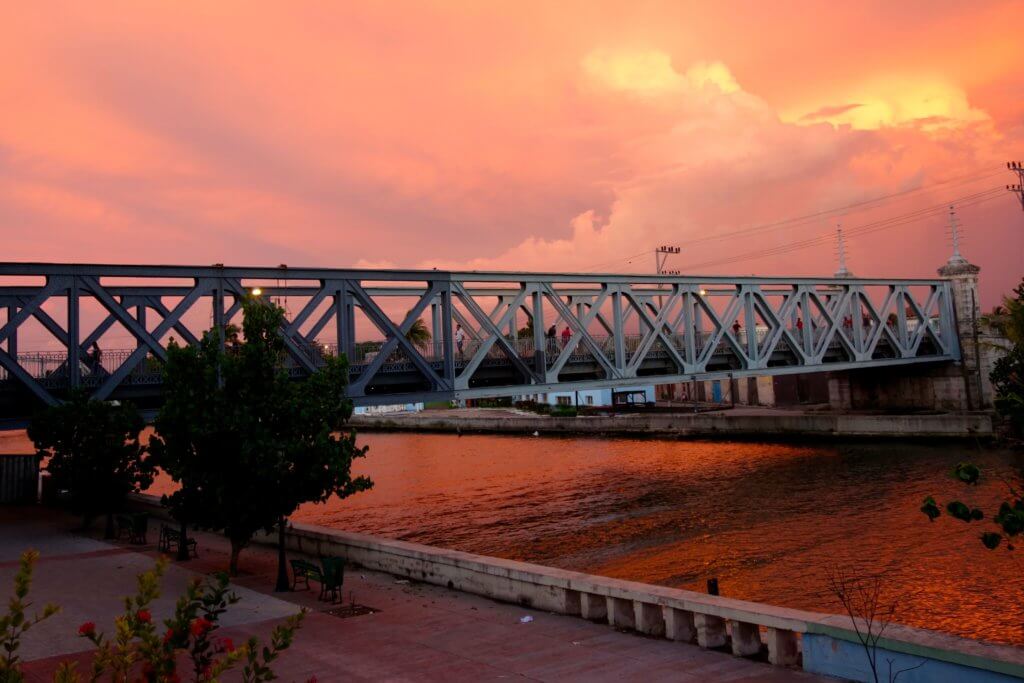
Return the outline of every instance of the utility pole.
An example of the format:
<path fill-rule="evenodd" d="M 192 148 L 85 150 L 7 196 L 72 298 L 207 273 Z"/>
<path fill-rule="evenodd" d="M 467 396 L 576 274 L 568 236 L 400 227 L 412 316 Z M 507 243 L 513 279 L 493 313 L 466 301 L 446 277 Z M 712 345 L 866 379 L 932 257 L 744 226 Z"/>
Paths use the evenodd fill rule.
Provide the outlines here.
<path fill-rule="evenodd" d="M 655 250 L 656 274 L 660 275 L 664 274 L 679 275 L 679 270 L 666 270 L 664 267 L 670 254 L 679 254 L 681 250 L 679 246 L 662 245 Z"/>
<path fill-rule="evenodd" d="M 1007 190 L 1018 195 L 1023 211 L 1024 209 L 1024 163 L 1017 161 L 1007 162 L 1007 168 L 1017 175 L 1018 181 L 1016 184 L 1011 184 L 1006 186 Z"/>
<path fill-rule="evenodd" d="M 655 257 L 657 275 L 680 275 L 679 269 L 665 269 L 665 265 L 668 259 L 669 255 L 678 254 L 682 251 L 679 246 L 663 245 L 657 248 L 654 253 Z M 659 296 L 659 310 L 663 305 L 663 298 Z M 662 285 L 659 283 L 657 288 L 661 289 Z"/>

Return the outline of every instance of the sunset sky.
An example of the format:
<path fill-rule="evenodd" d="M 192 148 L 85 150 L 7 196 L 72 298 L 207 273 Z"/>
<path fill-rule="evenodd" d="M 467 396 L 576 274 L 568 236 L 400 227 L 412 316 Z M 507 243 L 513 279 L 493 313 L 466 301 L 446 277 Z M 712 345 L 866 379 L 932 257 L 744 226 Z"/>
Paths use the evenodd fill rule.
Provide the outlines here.
<path fill-rule="evenodd" d="M 836 269 L 832 233 L 840 220 L 849 234 L 849 268 L 859 276 L 932 276 L 949 254 L 944 204 L 959 198 L 965 257 L 982 267 L 982 295 L 986 307 L 1020 279 L 1024 262 L 1024 212 L 1010 193 L 984 193 L 1014 181 L 1004 162 L 1024 157 L 1024 2 L 651 2 L 241 3 L 5 3 L 0 18 L 0 216 L 5 260 L 197 264 L 434 267 L 468 269 L 652 272 L 658 244 L 681 246 L 667 267 L 704 274 L 830 274 Z M 895 193 L 886 201 L 829 212 Z M 817 213 L 812 219 L 771 224 Z"/>

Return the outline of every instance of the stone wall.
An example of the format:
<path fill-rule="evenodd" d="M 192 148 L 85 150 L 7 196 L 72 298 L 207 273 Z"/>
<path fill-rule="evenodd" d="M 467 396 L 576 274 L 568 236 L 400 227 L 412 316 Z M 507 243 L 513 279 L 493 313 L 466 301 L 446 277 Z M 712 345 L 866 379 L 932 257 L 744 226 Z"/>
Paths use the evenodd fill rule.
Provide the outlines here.
<path fill-rule="evenodd" d="M 969 410 L 973 407 L 967 401 L 968 396 L 962 367 L 955 364 L 945 364 L 937 366 L 920 367 L 910 366 L 859 370 L 833 373 L 829 380 L 829 401 L 832 407 L 838 409 L 898 411 L 931 410 L 956 412 Z"/>

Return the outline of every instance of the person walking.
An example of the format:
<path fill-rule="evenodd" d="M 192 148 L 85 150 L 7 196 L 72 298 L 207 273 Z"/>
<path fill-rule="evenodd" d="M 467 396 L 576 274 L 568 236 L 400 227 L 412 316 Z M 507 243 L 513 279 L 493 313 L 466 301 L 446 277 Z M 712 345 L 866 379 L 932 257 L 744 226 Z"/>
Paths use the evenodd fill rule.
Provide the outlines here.
<path fill-rule="evenodd" d="M 101 369 L 102 352 L 96 341 L 94 341 L 87 355 L 89 368 L 92 373 L 95 374 Z"/>
<path fill-rule="evenodd" d="M 463 358 L 463 351 L 465 339 L 465 333 L 461 326 L 462 325 L 457 323 L 455 333 L 455 340 L 460 360 Z"/>
<path fill-rule="evenodd" d="M 563 330 L 561 334 L 562 344 L 563 348 L 568 345 L 569 341 L 571 337 L 571 331 L 567 325 Z"/>

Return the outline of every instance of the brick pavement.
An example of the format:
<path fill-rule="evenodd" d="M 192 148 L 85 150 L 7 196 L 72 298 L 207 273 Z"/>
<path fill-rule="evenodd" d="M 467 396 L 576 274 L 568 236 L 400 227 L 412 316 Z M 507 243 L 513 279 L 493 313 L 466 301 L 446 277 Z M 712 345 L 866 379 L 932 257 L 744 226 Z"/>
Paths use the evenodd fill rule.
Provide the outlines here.
<path fill-rule="evenodd" d="M 533 610 L 425 584 L 399 582 L 391 575 L 354 569 L 346 575 L 344 599 L 376 609 L 376 613 L 343 619 L 326 613 L 330 606 L 316 600 L 315 591 L 274 594 L 275 556 L 269 549 L 253 548 L 242 553 L 242 574 L 233 583 L 243 600 L 226 613 L 220 633 L 239 642 L 251 634 L 266 637 L 274 625 L 301 606 L 312 609 L 293 645 L 276 668 L 282 681 L 304 681 L 314 674 L 321 681 L 476 681 L 514 678 L 545 681 L 821 681 L 830 680 L 694 646 L 617 631 L 603 624 Z M 34 508 L 0 509 L 0 597 L 9 592 L 18 554 L 28 546 L 42 551 L 32 595 L 38 604 L 51 600 L 63 605 L 62 613 L 30 633 L 23 647 L 29 681 L 48 681 L 58 662 L 70 658 L 87 662 L 89 642 L 77 637 L 77 625 L 89 619 L 107 631 L 121 607 L 121 597 L 133 590 L 133 576 L 151 565 L 156 556 L 155 546 L 134 548 L 68 532 L 75 522 L 56 513 Z M 164 596 L 153 606 L 155 619 L 169 614 L 176 596 L 191 576 L 221 569 L 227 566 L 227 542 L 213 534 L 199 534 L 200 559 L 172 564 L 164 581 Z M 156 540 L 156 523 L 152 521 L 151 540 Z M 534 619 L 528 623 L 519 622 L 527 614 Z"/>

